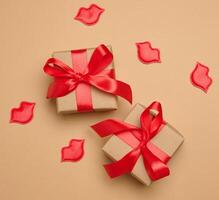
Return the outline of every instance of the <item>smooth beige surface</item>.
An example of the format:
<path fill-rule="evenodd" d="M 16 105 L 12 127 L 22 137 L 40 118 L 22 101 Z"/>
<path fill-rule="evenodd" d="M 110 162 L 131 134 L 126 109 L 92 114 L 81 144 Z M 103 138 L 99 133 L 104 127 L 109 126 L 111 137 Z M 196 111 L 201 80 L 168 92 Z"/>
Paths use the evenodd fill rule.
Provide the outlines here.
<path fill-rule="evenodd" d="M 85 200 L 89 199 L 96 200 L 137 200 L 194 200 L 219 199 L 219 160 L 218 156 L 219 148 L 219 110 L 218 106 L 219 96 L 219 61 L 218 57 L 219 39 L 219 0 L 193 0 L 139 1 L 123 0 L 119 1 L 109 0 L 95 2 L 106 9 L 97 25 L 88 27 L 73 19 L 79 7 L 88 5 L 94 1 L 75 0 L 35 0 L 0 0 L 0 23 L 1 89 L 0 117 L 1 121 L 0 142 L 0 200 L 57 200 L 64 199 Z M 162 101 L 165 119 L 173 124 L 185 136 L 185 142 L 174 158 L 174 162 L 170 162 L 171 176 L 158 182 L 147 188 L 139 183 L 129 176 L 124 176 L 115 180 L 110 180 L 101 165 L 109 161 L 103 153 L 101 148 L 107 139 L 100 138 L 88 128 L 89 125 L 109 117 L 125 118 L 131 107 L 127 102 L 119 99 L 119 110 L 105 113 L 95 113 L 63 116 L 57 114 L 55 104 L 45 99 L 49 78 L 43 73 L 42 68 L 46 60 L 54 51 L 95 46 L 102 42 L 112 45 L 115 56 L 114 60 L 116 67 L 117 77 L 133 85 L 134 103 L 138 102 L 147 105 L 154 100 Z M 197 60 L 210 66 L 210 74 L 214 81 L 207 95 L 190 84 L 189 76 Z M 24 126 L 9 123 L 10 108 L 18 106 L 21 100 L 36 101 L 35 119 L 29 124 Z M 60 152 L 61 147 L 67 145 L 71 138 L 85 138 L 85 158 L 78 163 L 61 163 Z M 135 42 L 147 40 L 152 42 L 153 46 L 161 49 L 162 64 L 145 65 L 137 60 Z"/>
<path fill-rule="evenodd" d="M 167 123 L 159 132 L 158 134 L 153 137 L 150 141 L 150 143 L 151 143 L 157 147 L 165 153 L 174 160 L 173 155 L 178 149 L 180 147 L 184 140 L 182 135 L 174 128 L 173 128 Z M 103 150 L 106 155 L 110 158 L 114 160 L 119 160 L 122 158 L 132 150 L 132 148 L 121 139 L 120 140 L 117 136 L 113 135 L 106 143 L 103 147 Z M 144 162 L 142 156 L 140 156 L 136 164 L 133 169 L 131 174 L 141 182 L 146 185 L 149 186 L 152 182 L 146 171 L 144 166 Z M 125 117 L 124 121 L 130 124 L 140 127 L 140 119 L 141 115 L 145 109 L 145 106 L 139 104 L 135 104 L 137 105 L 134 105 L 129 114 Z M 156 115 L 155 111 L 151 110 L 150 110 L 152 115 Z"/>

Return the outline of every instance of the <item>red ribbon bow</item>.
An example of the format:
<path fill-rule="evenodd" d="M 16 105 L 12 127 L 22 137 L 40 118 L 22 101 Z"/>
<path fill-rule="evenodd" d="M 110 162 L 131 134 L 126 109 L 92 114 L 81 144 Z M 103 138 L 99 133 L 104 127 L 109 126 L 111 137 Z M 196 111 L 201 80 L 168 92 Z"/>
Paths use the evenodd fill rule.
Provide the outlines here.
<path fill-rule="evenodd" d="M 138 141 L 138 145 L 121 159 L 115 162 L 108 164 L 104 166 L 109 176 L 113 178 L 127 173 L 130 173 L 133 169 L 138 159 L 142 155 L 143 157 L 144 165 L 147 172 L 150 178 L 154 181 L 169 175 L 169 169 L 166 163 L 169 159 L 167 155 L 158 148 L 151 148 L 149 144 L 151 139 L 157 134 L 165 123 L 163 120 L 161 104 L 158 102 L 153 102 L 149 107 L 145 109 L 140 118 L 141 128 L 125 123 L 126 122 L 111 119 L 105 120 L 94 125 L 91 127 L 102 137 L 108 136 L 113 134 L 119 137 L 125 141 L 130 141 L 130 132 Z M 159 113 L 153 117 L 150 111 L 155 110 Z"/>
<path fill-rule="evenodd" d="M 53 82 L 48 89 L 47 98 L 55 98 L 64 96 L 75 90 L 76 90 L 76 97 L 77 95 L 77 89 L 83 84 L 88 86 L 80 87 L 80 94 L 77 99 L 78 109 L 81 111 L 85 111 L 92 110 L 92 103 L 90 95 L 89 86 L 93 86 L 100 90 L 111 94 L 121 96 L 132 104 L 132 93 L 131 89 L 129 85 L 120 81 L 114 79 L 114 70 L 104 69 L 113 61 L 113 55 L 105 45 L 99 45 L 94 51 L 89 62 L 86 61 L 86 50 L 77 50 L 71 52 L 73 65 L 75 65 L 74 69 L 70 67 L 61 61 L 55 58 L 48 59 L 44 67 L 44 72 L 55 78 Z"/>

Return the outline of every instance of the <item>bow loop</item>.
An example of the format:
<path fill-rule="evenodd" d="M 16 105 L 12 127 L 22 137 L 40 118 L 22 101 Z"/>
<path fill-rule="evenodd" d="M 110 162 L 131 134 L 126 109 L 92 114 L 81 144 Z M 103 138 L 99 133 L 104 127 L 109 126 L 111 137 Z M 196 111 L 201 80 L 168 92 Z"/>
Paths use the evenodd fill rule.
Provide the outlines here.
<path fill-rule="evenodd" d="M 119 96 L 125 99 L 131 103 L 132 103 L 132 94 L 131 87 L 127 84 L 123 82 L 119 81 L 109 77 L 110 76 L 101 76 L 95 75 L 97 76 L 89 75 L 91 76 L 87 76 L 86 80 L 93 86 L 100 90 L 105 91 L 105 92 Z"/>
<path fill-rule="evenodd" d="M 43 68 L 45 73 L 56 78 L 62 77 L 63 79 L 63 77 L 68 78 L 74 78 L 76 73 L 75 72 L 74 70 L 60 60 L 56 58 L 50 58 L 50 60 L 49 58 Z"/>
<path fill-rule="evenodd" d="M 61 61 L 55 58 L 51 58 L 49 59 L 48 59 L 44 67 L 44 72 L 53 77 L 54 77 L 54 80 L 50 85 L 48 89 L 47 96 L 47 98 L 54 98 L 61 97 L 66 95 L 72 91 L 76 88 L 78 84 L 78 80 L 76 74 L 76 72 L 67 65 Z"/>
<path fill-rule="evenodd" d="M 146 132 L 147 136 L 147 140 L 148 140 L 152 138 L 156 135 L 163 123 L 163 117 L 161 104 L 158 102 L 154 102 L 148 107 L 147 107 L 141 115 L 140 120 L 141 125 L 142 129 Z M 155 112 L 157 113 L 154 113 Z"/>
<path fill-rule="evenodd" d="M 105 69 L 112 61 L 113 60 L 113 56 L 109 49 L 106 46 L 102 44 L 95 49 L 92 55 L 89 63 L 88 64 L 88 70 L 90 75 L 95 75 L 99 73 Z"/>

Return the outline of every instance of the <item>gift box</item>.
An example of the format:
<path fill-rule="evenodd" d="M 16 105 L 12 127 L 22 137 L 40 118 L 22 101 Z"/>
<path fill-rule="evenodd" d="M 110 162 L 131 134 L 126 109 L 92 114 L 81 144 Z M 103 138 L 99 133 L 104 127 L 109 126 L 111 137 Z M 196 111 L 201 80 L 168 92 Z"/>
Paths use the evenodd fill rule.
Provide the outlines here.
<path fill-rule="evenodd" d="M 48 98 L 56 98 L 57 109 L 58 113 L 75 113 L 80 112 L 103 111 L 114 110 L 118 108 L 117 101 L 117 95 L 122 97 L 131 102 L 131 89 L 129 85 L 115 79 L 115 73 L 111 46 L 100 45 L 96 48 L 80 49 L 81 50 L 62 51 L 54 52 L 52 56 L 54 59 L 49 59 L 44 67 L 44 71 L 49 75 L 54 77 L 54 82 L 50 86 L 48 90 Z"/>
<path fill-rule="evenodd" d="M 111 159 L 116 162 L 105 166 L 108 173 L 112 178 L 126 173 L 130 171 L 131 175 L 133 176 L 142 183 L 148 185 L 148 186 L 154 181 L 169 175 L 169 169 L 166 164 L 168 161 L 174 154 L 183 142 L 183 136 L 172 126 L 164 120 L 162 124 L 158 129 L 159 119 L 155 117 L 154 121 L 144 116 L 146 108 L 142 105 L 136 104 L 125 119 L 124 123 L 113 120 L 108 120 L 104 121 L 92 126 L 95 131 L 102 137 L 107 136 L 114 133 L 114 134 L 106 143 L 103 147 L 104 153 Z M 152 135 L 150 139 L 146 141 L 145 146 L 146 144 L 146 153 L 140 153 L 138 157 L 131 168 L 127 162 L 133 162 L 134 157 L 132 157 L 128 160 L 128 155 L 136 153 L 140 143 L 138 138 L 138 134 L 141 129 L 138 130 L 133 127 L 146 127 L 146 131 L 150 129 L 154 130 L 158 128 L 154 133 L 152 130 Z M 151 117 L 157 116 L 157 110 L 149 109 Z M 122 169 L 126 164 L 129 169 Z M 148 120 L 151 126 L 147 126 Z M 142 158 L 144 154 L 145 158 Z"/>

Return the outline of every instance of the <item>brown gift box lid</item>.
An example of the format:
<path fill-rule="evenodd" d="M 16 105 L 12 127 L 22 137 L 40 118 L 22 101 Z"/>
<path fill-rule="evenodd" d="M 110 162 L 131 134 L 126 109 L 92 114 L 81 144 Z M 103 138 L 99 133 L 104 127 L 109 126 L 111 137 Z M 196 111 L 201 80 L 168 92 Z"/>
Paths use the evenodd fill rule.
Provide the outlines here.
<path fill-rule="evenodd" d="M 170 157 L 172 157 L 179 147 L 183 142 L 183 136 L 174 128 L 168 123 L 167 123 L 156 136 L 149 141 L 158 147 Z M 113 160 L 119 160 L 129 152 L 133 149 L 132 148 L 118 137 L 116 136 L 112 136 L 106 143 L 103 148 L 104 153 L 110 158 Z M 142 183 L 148 185 L 150 185 L 152 182 L 145 169 L 142 156 L 140 156 L 131 174 L 133 176 Z M 139 104 L 136 104 L 128 115 L 125 119 L 124 121 L 131 124 L 138 126 L 140 126 L 140 116 L 143 111 L 144 111 L 145 107 Z"/>
<path fill-rule="evenodd" d="M 94 111 L 103 111 L 114 110 L 118 108 L 117 103 L 117 97 L 113 95 L 99 90 L 94 87 L 91 86 L 91 90 L 92 102 Z M 75 92 L 75 90 L 67 95 L 62 97 L 56 98 L 57 110 L 58 113 L 78 113 Z M 62 61 L 67 64 L 67 65 L 72 67 L 72 64 L 71 51 L 60 51 L 52 53 L 52 56 Z M 88 48 L 87 51 L 87 59 L 89 63 L 89 61 L 93 52 L 95 48 Z M 114 68 L 114 64 L 113 62 L 106 68 L 109 69 Z M 111 46 L 107 46 L 110 51 L 112 52 L 112 50 Z M 85 83 L 80 83 L 83 84 Z"/>

